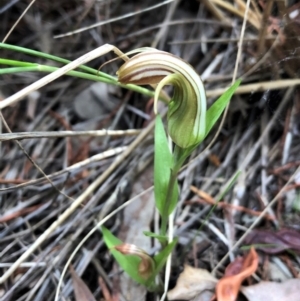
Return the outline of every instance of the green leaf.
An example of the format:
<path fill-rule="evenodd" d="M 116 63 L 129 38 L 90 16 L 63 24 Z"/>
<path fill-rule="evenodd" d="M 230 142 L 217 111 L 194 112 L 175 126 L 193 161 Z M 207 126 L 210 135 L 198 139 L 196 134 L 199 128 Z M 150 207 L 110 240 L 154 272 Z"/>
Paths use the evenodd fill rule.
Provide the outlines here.
<path fill-rule="evenodd" d="M 177 179 L 176 179 L 173 187 L 173 191 L 171 200 L 170 204 L 168 208 L 168 215 L 170 215 L 174 210 L 178 202 L 179 192 L 179 188 Z"/>
<path fill-rule="evenodd" d="M 147 281 L 139 275 L 138 271 L 138 267 L 141 260 L 138 256 L 132 255 L 124 255 L 117 251 L 118 250 L 111 249 L 114 247 L 121 244 L 123 242 L 116 237 L 106 228 L 102 226 L 101 229 L 106 246 L 109 248 L 113 256 L 118 263 L 125 272 L 135 281 L 140 284 L 146 285 Z"/>
<path fill-rule="evenodd" d="M 198 231 L 202 231 L 201 230 L 205 223 L 206 222 L 208 221 L 211 215 L 217 206 L 218 204 L 232 187 L 237 180 L 241 172 L 242 171 L 237 171 L 231 178 L 227 186 L 225 186 L 225 187 L 217 197 L 216 200 L 216 202 L 212 207 L 205 218 L 203 222 L 202 222 L 200 227 Z"/>
<path fill-rule="evenodd" d="M 241 171 L 236 171 L 235 175 L 234 173 L 233 175 L 229 181 L 228 180 L 228 185 L 226 186 L 225 187 L 220 193 L 217 197 L 216 202 L 217 200 L 217 203 L 223 199 L 224 197 L 233 186 L 237 180 L 241 173 Z"/>
<path fill-rule="evenodd" d="M 237 80 L 234 84 L 219 97 L 207 111 L 206 116 L 206 132 L 205 136 L 207 136 L 214 125 L 217 121 L 229 102 L 232 96 L 241 83 L 241 80 Z"/>
<path fill-rule="evenodd" d="M 177 237 L 153 258 L 155 265 L 154 271 L 150 278 L 146 280 L 139 275 L 138 271 L 138 267 L 140 262 L 140 258 L 136 256 L 132 255 L 124 255 L 117 251 L 112 248 L 123 243 L 116 237 L 106 228 L 102 226 L 101 229 L 106 246 L 109 248 L 113 256 L 118 263 L 125 272 L 135 281 L 140 284 L 144 285 L 148 287 L 148 289 L 153 290 L 156 286 L 154 282 L 155 278 L 164 266 L 169 255 L 172 252 L 178 240 Z"/>
<path fill-rule="evenodd" d="M 8 59 L 0 58 L 0 64 L 3 65 L 16 66 L 20 67 L 20 66 L 24 67 L 33 66 L 37 66 L 40 64 L 34 63 L 21 61 L 13 60 Z"/>
<path fill-rule="evenodd" d="M 155 265 L 155 269 L 153 275 L 154 278 L 162 269 L 165 265 L 166 262 L 169 255 L 173 250 L 178 240 L 178 238 L 175 238 L 172 242 L 168 244 L 165 248 L 156 255 L 154 257 Z"/>
<path fill-rule="evenodd" d="M 173 162 L 173 159 L 169 148 L 167 139 L 163 124 L 160 115 L 156 115 L 155 132 L 155 144 L 154 167 L 154 190 L 156 206 L 161 215 L 163 214 L 163 210 L 166 199 L 167 192 L 168 186 L 170 179 L 171 170 Z"/>
<path fill-rule="evenodd" d="M 158 239 L 159 242 L 163 244 L 167 244 L 168 240 L 168 237 L 163 235 L 161 235 L 148 231 L 143 231 L 143 233 L 145 236 L 153 238 Z"/>

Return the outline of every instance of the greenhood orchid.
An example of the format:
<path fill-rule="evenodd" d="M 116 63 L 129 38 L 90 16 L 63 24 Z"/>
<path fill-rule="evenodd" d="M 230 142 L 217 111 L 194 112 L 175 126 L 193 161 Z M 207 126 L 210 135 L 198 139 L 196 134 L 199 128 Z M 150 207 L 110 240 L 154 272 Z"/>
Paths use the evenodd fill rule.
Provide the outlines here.
<path fill-rule="evenodd" d="M 204 86 L 199 76 L 193 68 L 193 67 L 181 59 L 169 53 L 151 48 L 143 48 L 141 53 L 135 55 L 124 63 L 117 72 L 119 82 L 123 84 L 132 84 L 143 85 L 148 84 L 153 85 L 157 85 L 155 91 L 155 108 L 161 91 L 165 85 L 174 85 L 174 93 L 168 105 L 168 133 L 175 144 L 182 148 L 188 148 L 198 144 L 204 139 L 205 135 L 206 105 L 206 98 Z"/>

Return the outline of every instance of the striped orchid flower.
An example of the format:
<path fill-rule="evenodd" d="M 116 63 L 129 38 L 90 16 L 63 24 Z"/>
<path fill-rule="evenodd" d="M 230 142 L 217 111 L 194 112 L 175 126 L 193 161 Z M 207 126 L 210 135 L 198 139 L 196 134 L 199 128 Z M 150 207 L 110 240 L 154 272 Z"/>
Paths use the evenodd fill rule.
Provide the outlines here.
<path fill-rule="evenodd" d="M 157 50 L 153 48 L 142 48 L 139 53 L 128 59 L 120 68 L 117 73 L 119 82 L 123 84 L 152 85 L 157 85 L 155 91 L 154 107 L 155 113 L 157 103 L 160 93 L 164 86 L 169 85 L 173 85 L 174 89 L 174 93 L 168 105 L 168 133 L 175 144 L 182 148 L 188 148 L 197 145 L 204 139 L 205 135 L 206 103 L 206 98 L 204 86 L 199 76 L 193 68 L 193 67 L 178 57 L 166 52 Z"/>

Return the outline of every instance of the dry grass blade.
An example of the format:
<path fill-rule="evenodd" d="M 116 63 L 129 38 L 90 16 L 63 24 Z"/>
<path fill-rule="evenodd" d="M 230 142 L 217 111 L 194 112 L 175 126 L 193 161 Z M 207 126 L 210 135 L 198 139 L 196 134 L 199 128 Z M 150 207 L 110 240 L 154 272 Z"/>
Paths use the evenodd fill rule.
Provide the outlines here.
<path fill-rule="evenodd" d="M 83 65 L 90 61 L 111 51 L 115 51 L 116 49 L 113 45 L 106 44 L 95 49 L 85 54 L 77 59 L 57 70 L 51 73 L 39 80 L 28 86 L 20 91 L 9 97 L 0 102 L 0 110 L 1 110 L 19 101 L 28 95 L 32 92 L 37 90 L 42 87 L 50 83 L 56 79 L 62 76 L 68 72 L 75 69 L 81 65 Z"/>
<path fill-rule="evenodd" d="M 33 4 L 34 4 L 36 0 L 32 0 L 28 5 L 24 11 L 20 16 L 18 19 L 10 29 L 9 31 L 6 35 L 2 41 L 2 43 L 5 43 L 8 38 L 11 34 L 15 28 L 19 23 L 23 17 L 28 11 Z"/>
<path fill-rule="evenodd" d="M 158 8 L 167 4 L 176 0 L 166 0 L 163 2 L 139 11 L 140 12 L 129 13 L 125 15 L 115 18 L 102 22 L 97 23 L 91 26 L 86 27 L 84 28 L 63 34 L 54 36 L 54 38 L 60 38 L 73 35 L 79 33 L 83 32 L 90 29 L 97 27 L 114 22 L 119 20 L 123 20 L 123 19 L 132 17 L 138 14 L 142 13 Z"/>
<path fill-rule="evenodd" d="M 123 136 L 133 136 L 137 135 L 142 131 L 138 130 L 124 130 L 126 131 L 120 130 L 95 130 L 93 131 L 62 131 L 56 132 L 58 131 L 52 132 L 49 131 L 45 132 L 25 132 L 19 133 L 13 132 L 15 133 L 0 134 L 0 142 L 6 141 L 17 140 L 29 139 L 38 138 L 53 138 L 76 137 L 80 137 L 84 136 L 89 137 L 101 137 L 110 136 L 114 137 Z"/>
<path fill-rule="evenodd" d="M 60 171 L 58 171 L 52 174 L 48 175 L 48 178 L 52 179 L 53 178 L 63 174 L 78 170 L 88 165 L 110 157 L 118 155 L 122 153 L 126 150 L 127 147 L 120 147 L 118 148 L 112 149 L 96 155 L 72 165 Z M 0 188 L 0 192 L 3 191 L 11 191 L 31 185 L 37 184 L 43 181 L 45 181 L 45 178 L 38 178 L 38 179 L 26 181 L 25 182 L 18 185 L 16 185 L 12 187 Z"/>
<path fill-rule="evenodd" d="M 268 21 L 274 1 L 273 0 L 266 2 L 266 7 L 263 14 L 262 26 L 260 30 L 259 37 L 258 52 L 260 53 L 264 53 L 265 47 L 265 40 L 267 33 L 267 25 Z"/>
<path fill-rule="evenodd" d="M 236 90 L 235 94 L 245 94 L 249 93 L 266 91 L 271 90 L 285 89 L 291 87 L 297 86 L 300 85 L 300 80 L 298 79 L 285 79 L 287 80 L 282 79 L 282 80 L 254 83 L 255 84 L 242 85 Z M 226 91 L 226 88 L 221 88 L 213 90 L 208 90 L 207 92 L 207 96 L 210 97 L 215 97 L 220 95 Z"/>
<path fill-rule="evenodd" d="M 231 250 L 230 251 L 236 250 L 235 249 L 239 246 L 240 246 L 252 229 L 261 221 L 265 214 L 267 214 L 268 210 L 274 206 L 278 200 L 285 192 L 286 188 L 294 179 L 299 173 L 300 171 L 300 167 L 297 168 L 297 169 L 278 193 L 269 203 L 266 207 L 261 213 L 261 214 L 252 224 L 247 230 L 233 246 Z M 215 272 L 225 261 L 228 257 L 229 255 L 229 251 L 220 261 L 216 267 L 215 267 L 213 272 Z"/>
<path fill-rule="evenodd" d="M 23 262 L 48 238 L 50 234 L 66 220 L 82 203 L 97 187 L 103 183 L 103 182 L 111 173 L 126 157 L 130 155 L 133 149 L 138 146 L 149 133 L 153 129 L 154 123 L 153 121 L 136 139 L 110 167 L 101 175 L 71 204 L 69 208 L 67 208 L 49 228 L 25 251 L 7 271 L 7 272 L 0 277 L 0 284 L 4 282 L 19 266 Z"/>
<path fill-rule="evenodd" d="M 244 14 L 243 11 L 238 9 L 228 2 L 226 2 L 222 0 L 213 0 L 213 4 L 214 3 L 225 9 L 234 14 L 242 18 L 242 19 L 244 18 Z M 260 24 L 258 20 L 257 22 L 257 19 L 252 17 L 252 19 L 250 16 L 249 21 L 256 29 L 258 29 L 260 28 Z M 253 13 L 252 14 L 253 16 Z"/>
<path fill-rule="evenodd" d="M 225 23 L 230 24 L 229 20 L 224 16 L 223 12 L 218 9 L 214 3 L 214 2 L 208 0 L 204 0 L 203 2 L 207 8 L 213 15 L 216 18 L 220 21 L 224 22 Z"/>

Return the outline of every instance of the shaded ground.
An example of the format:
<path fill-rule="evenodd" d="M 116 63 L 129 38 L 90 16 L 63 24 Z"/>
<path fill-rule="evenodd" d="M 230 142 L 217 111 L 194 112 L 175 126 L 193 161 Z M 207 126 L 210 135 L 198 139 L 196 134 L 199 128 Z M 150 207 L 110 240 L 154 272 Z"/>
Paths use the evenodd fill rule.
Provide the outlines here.
<path fill-rule="evenodd" d="M 300 6 L 291 2 L 286 8 L 280 1 L 270 1 L 269 7 L 264 1 L 251 3 L 237 76 L 243 78 L 244 93 L 238 94 L 233 98 L 225 123 L 216 141 L 210 149 L 201 153 L 213 137 L 213 133 L 192 156 L 190 165 L 180 174 L 181 194 L 175 218 L 179 243 L 175 251 L 170 288 L 174 284 L 185 262 L 212 271 L 232 246 L 260 216 L 254 228 L 272 230 L 286 228 L 299 229 L 299 172 L 291 179 L 300 162 L 299 140 L 300 126 L 300 96 L 296 81 L 287 81 L 299 77 L 299 62 Z M 52 180 L 55 189 L 30 162 L 14 141 L 3 141 L 1 147 L 0 178 L 0 275 L 5 275 L 8 269 L 50 226 L 73 203 L 65 195 L 76 199 L 110 167 L 124 151 L 123 147 L 129 147 L 143 129 L 149 129 L 153 118 L 152 99 L 127 90 L 102 84 L 91 87 L 92 82 L 65 76 L 48 85 L 26 99 L 6 108 L 2 112 L 12 132 L 86 131 L 107 128 L 114 130 L 138 130 L 116 136 L 94 137 L 87 133 L 79 137 L 57 138 L 32 138 L 21 141 L 22 146 Z M 111 43 L 125 52 L 143 46 L 152 46 L 178 55 L 193 65 L 204 81 L 208 96 L 215 96 L 217 89 L 229 86 L 232 80 L 246 3 L 238 1 L 231 8 L 216 5 L 217 1 L 180 1 L 171 3 L 143 13 L 138 11 L 164 2 L 160 1 L 44 1 L 35 2 L 8 38 L 6 43 L 34 49 L 72 60 L 105 43 Z M 130 198 L 152 186 L 153 135 L 150 129 L 149 134 L 121 160 L 72 214 L 0 285 L 1 300 L 53 300 L 60 275 L 72 251 L 101 218 Z M 104 245 L 101 233 L 96 231 L 78 252 L 71 264 L 99 301 L 103 296 L 103 288 L 98 285 L 98 277 L 102 277 L 112 295 L 119 295 L 120 300 L 137 300 L 126 295 L 127 291 L 118 269 Z M 136 207 L 118 213 L 104 225 L 131 244 L 135 238 L 148 252 L 154 252 L 155 246 L 139 237 L 141 229 L 155 229 L 153 195 L 148 192 Z M 0 1 L 0 35 L 2 40 L 31 1 Z M 42 72 L 1 75 L 0 97 L 4 99 L 43 76 Z M 299 258 L 284 251 L 269 258 L 261 257 L 261 264 L 268 262 L 285 271 L 287 279 L 299 276 Z M 232 188 L 213 212 L 200 232 L 198 231 L 212 205 L 238 170 L 240 174 Z M 52 65 L 57 63 L 2 49 L 0 57 Z M 63 281 L 63 300 L 74 300 L 73 288 L 68 271 Z M 106 24 L 69 36 L 58 38 L 53 36 L 109 20 Z M 263 264 L 258 273 L 261 280 L 277 279 Z M 96 69 L 115 55 L 109 54 L 88 64 Z M 102 70 L 114 75 L 120 63 L 114 60 Z M 228 262 L 228 258 L 215 274 L 221 277 Z M 231 260 L 243 251 L 238 246 L 230 256 Z M 267 215 L 260 214 L 271 201 L 274 206 L 267 209 Z M 129 17 L 114 21 L 114 18 L 130 13 Z M 209 106 L 216 97 L 208 97 Z M 104 154 L 91 160 L 86 160 L 98 154 Z M 2 124 L 3 134 L 8 132 Z"/>

